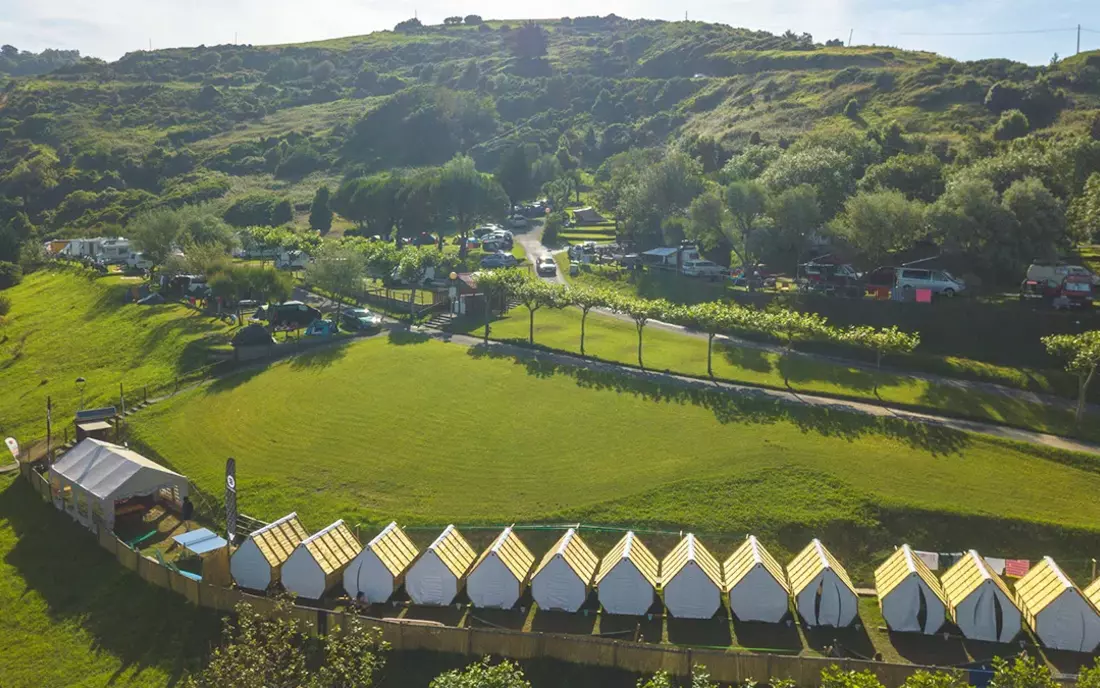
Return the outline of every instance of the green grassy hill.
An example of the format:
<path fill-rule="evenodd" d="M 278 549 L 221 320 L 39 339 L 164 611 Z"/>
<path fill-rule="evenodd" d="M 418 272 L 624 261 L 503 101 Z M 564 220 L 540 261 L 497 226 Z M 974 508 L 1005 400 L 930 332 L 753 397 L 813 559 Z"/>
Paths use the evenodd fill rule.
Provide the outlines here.
<path fill-rule="evenodd" d="M 119 383 L 125 383 L 128 397 L 147 384 L 153 397 L 165 385 L 207 363 L 208 347 L 226 327 L 180 305 L 144 306 L 122 304 L 125 292 L 141 282 L 117 276 L 103 277 L 76 269 L 40 271 L 28 276 L 21 284 L 2 293 L 11 298 L 12 308 L 0 330 L 0 436 L 14 436 L 22 442 L 46 437 L 46 398 L 52 396 L 57 439 L 79 405 L 80 393 L 75 381 L 79 376 L 85 379 L 85 406 L 118 405 Z"/>
<path fill-rule="evenodd" d="M 237 458 L 241 510 L 271 520 L 295 509 L 313 530 L 341 517 L 370 530 L 395 518 L 404 523 L 440 525 L 576 521 L 704 532 L 724 556 L 747 531 L 761 535 L 785 557 L 816 535 L 826 538 L 863 581 L 882 555 L 904 539 L 921 548 L 969 548 L 1027 556 L 1050 553 L 1077 560 L 1100 541 L 1100 508 L 1090 496 L 1100 485 L 1096 461 L 1041 451 L 963 434 L 820 409 L 806 410 L 539 364 L 394 334 L 234 375 L 159 404 L 132 419 L 132 438 L 211 493 L 219 491 L 225 456 Z"/>

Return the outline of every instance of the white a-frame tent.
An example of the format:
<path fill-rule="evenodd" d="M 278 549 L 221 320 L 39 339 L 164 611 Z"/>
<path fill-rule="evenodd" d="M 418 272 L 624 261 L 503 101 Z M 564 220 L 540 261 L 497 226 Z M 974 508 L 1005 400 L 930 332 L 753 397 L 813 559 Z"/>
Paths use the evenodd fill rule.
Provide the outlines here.
<path fill-rule="evenodd" d="M 721 566 L 709 551 L 692 534 L 688 534 L 662 561 L 661 575 L 664 604 L 672 616 L 680 618 L 709 619 L 715 614 L 721 605 L 723 582 Z"/>
<path fill-rule="evenodd" d="M 302 541 L 295 549 L 282 567 L 282 583 L 286 590 L 304 598 L 319 599 L 332 587 L 340 582 L 345 569 L 361 551 L 362 545 L 341 519 L 334 523 Z"/>
<path fill-rule="evenodd" d="M 230 566 L 232 577 L 240 587 L 255 590 L 266 590 L 271 584 L 280 580 L 282 567 L 294 550 L 309 535 L 299 521 L 296 512 L 292 513 L 251 533 L 231 557 Z"/>
<path fill-rule="evenodd" d="M 467 578 L 466 586 L 468 595 L 474 607 L 485 608 L 510 609 L 516 604 L 523 592 L 535 562 L 534 556 L 522 542 L 511 527 L 507 527 L 480 556 L 473 566 Z"/>
<path fill-rule="evenodd" d="M 948 606 L 948 614 L 966 638 L 980 641 L 1008 643 L 1013 640 L 1021 630 L 1022 618 L 1012 592 L 1001 578 L 975 550 L 971 550 L 942 575 L 941 580 Z"/>
<path fill-rule="evenodd" d="M 906 543 L 875 570 L 876 589 L 883 617 L 890 629 L 899 632 L 917 632 L 931 635 L 937 633 L 946 621 L 947 602 L 941 584 L 924 562 L 915 555 Z"/>
<path fill-rule="evenodd" d="M 586 545 L 574 529 L 570 528 L 543 558 L 533 573 L 531 585 L 532 595 L 540 610 L 576 612 L 584 604 L 591 589 L 591 585 L 600 561 Z"/>
<path fill-rule="evenodd" d="M 729 606 L 733 614 L 741 621 L 778 623 L 789 613 L 790 592 L 785 573 L 780 565 L 755 537 L 751 536 L 724 562 L 724 589 L 728 591 Z"/>
<path fill-rule="evenodd" d="M 651 608 L 656 598 L 656 589 L 659 584 L 659 561 L 631 531 L 626 534 L 603 559 L 596 576 L 596 583 L 599 602 L 608 614 L 643 615 Z"/>
<path fill-rule="evenodd" d="M 788 580 L 798 613 L 809 626 L 845 627 L 853 623 L 858 615 L 858 598 L 847 572 L 819 540 L 815 539 L 787 565 Z"/>
<path fill-rule="evenodd" d="M 344 590 L 352 599 L 374 604 L 386 602 L 403 582 L 407 571 L 419 553 L 416 547 L 395 522 L 391 522 L 383 531 L 369 542 L 344 571 Z"/>
<path fill-rule="evenodd" d="M 1017 604 L 1023 613 L 1024 620 L 1043 644 L 1054 649 L 1082 652 L 1093 652 L 1100 643 L 1100 614 L 1072 581 L 1050 557 L 1044 557 L 1015 586 Z"/>
<path fill-rule="evenodd" d="M 465 581 L 465 575 L 478 556 L 453 524 L 448 526 L 411 567 L 406 575 L 405 583 L 407 591 L 414 604 L 444 606 L 452 603 Z"/>

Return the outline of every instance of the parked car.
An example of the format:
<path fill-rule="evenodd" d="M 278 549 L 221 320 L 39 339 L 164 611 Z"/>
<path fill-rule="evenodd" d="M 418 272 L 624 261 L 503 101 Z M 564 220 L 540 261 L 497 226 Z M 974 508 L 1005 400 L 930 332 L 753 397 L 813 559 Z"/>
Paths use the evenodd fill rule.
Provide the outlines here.
<path fill-rule="evenodd" d="M 686 276 L 693 277 L 704 277 L 714 279 L 719 278 L 728 273 L 727 269 L 711 261 L 705 260 L 687 260 L 682 263 L 681 269 L 681 273 Z"/>
<path fill-rule="evenodd" d="M 522 215 L 517 214 L 511 217 L 509 221 L 510 226 L 514 228 L 525 228 L 528 226 L 528 222 L 527 218 Z"/>
<path fill-rule="evenodd" d="M 479 226 L 473 230 L 472 229 L 471 235 L 477 238 L 481 238 L 492 233 L 505 230 L 499 225 L 490 223 Z"/>
<path fill-rule="evenodd" d="M 512 267 L 518 264 L 518 259 L 511 254 L 503 251 L 498 252 L 485 256 L 480 263 L 481 267 L 488 269 L 504 267 Z"/>
<path fill-rule="evenodd" d="M 1048 282 L 1052 284 L 1060 284 L 1066 276 L 1080 276 L 1087 277 L 1094 286 L 1100 286 L 1100 275 L 1095 274 L 1084 266 L 1039 261 L 1035 261 L 1028 268 L 1025 281 Z"/>
<path fill-rule="evenodd" d="M 552 257 L 548 255 L 544 255 L 536 260 L 536 270 L 539 275 L 548 275 L 553 276 L 557 274 L 557 267 L 556 263 Z"/>
<path fill-rule="evenodd" d="M 897 288 L 904 290 L 919 289 L 930 289 L 932 293 L 950 298 L 965 290 L 966 286 L 962 280 L 956 278 L 946 271 L 942 270 L 903 267 L 898 270 L 896 284 Z"/>
<path fill-rule="evenodd" d="M 1052 305 L 1055 309 L 1090 308 L 1093 302 L 1095 289 L 1091 276 L 1077 274 L 1065 277 L 1062 282 L 1057 293 L 1052 301 Z"/>
<path fill-rule="evenodd" d="M 382 324 L 382 317 L 376 314 L 367 309 L 359 308 L 349 308 L 342 311 L 340 323 L 342 327 L 350 331 L 376 331 L 380 329 Z"/>

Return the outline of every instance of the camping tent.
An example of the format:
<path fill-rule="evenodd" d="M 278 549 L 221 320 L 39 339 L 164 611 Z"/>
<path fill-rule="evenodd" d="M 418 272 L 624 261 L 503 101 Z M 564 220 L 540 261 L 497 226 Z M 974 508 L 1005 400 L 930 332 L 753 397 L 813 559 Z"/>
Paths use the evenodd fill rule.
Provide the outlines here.
<path fill-rule="evenodd" d="M 595 579 L 599 602 L 608 614 L 643 615 L 652 607 L 656 597 L 656 588 L 659 584 L 659 562 L 631 530 L 620 540 L 602 560 Z"/>
<path fill-rule="evenodd" d="M 1016 583 L 1016 601 L 1023 614 L 1024 620 L 1043 644 L 1054 649 L 1088 652 L 1095 650 L 1100 643 L 1100 614 L 1084 596 L 1074 583 L 1049 556 L 1045 558 L 1029 570 L 1027 574 Z"/>
<path fill-rule="evenodd" d="M 1015 603 L 1013 594 L 1001 578 L 976 551 L 971 550 L 942 575 L 941 581 L 948 607 L 948 613 L 965 637 L 975 640 L 1008 643 L 1021 631 L 1021 614 Z"/>
<path fill-rule="evenodd" d="M 533 573 L 531 587 L 533 597 L 540 610 L 550 610 L 576 612 L 585 602 L 600 561 L 571 527 L 543 558 Z"/>
<path fill-rule="evenodd" d="M 721 605 L 723 578 L 720 564 L 713 556 L 690 532 L 664 559 L 661 566 L 662 586 L 665 605 L 672 616 L 682 618 L 707 619 L 713 616 Z"/>
<path fill-rule="evenodd" d="M 581 225 L 602 224 L 608 220 L 592 207 L 575 208 L 572 212 L 574 220 L 576 224 Z"/>
<path fill-rule="evenodd" d="M 467 579 L 467 593 L 474 607 L 487 608 L 510 609 L 519 600 L 535 562 L 534 556 L 517 536 L 511 527 L 504 530 L 480 556 L 474 565 Z"/>
<path fill-rule="evenodd" d="M 406 572 L 417 556 L 419 551 L 395 522 L 391 522 L 382 532 L 373 538 L 344 571 L 344 588 L 349 597 L 356 600 L 362 599 L 371 604 L 386 602 L 404 580 Z"/>
<path fill-rule="evenodd" d="M 787 565 L 788 579 L 797 610 L 808 626 L 821 626 L 844 627 L 853 623 L 858 614 L 858 598 L 847 572 L 819 540 L 815 539 Z"/>
<path fill-rule="evenodd" d="M 728 593 L 730 608 L 738 620 L 777 623 L 783 619 L 789 611 L 790 592 L 785 573 L 780 565 L 755 537 L 751 535 L 724 563 L 724 588 Z"/>
<path fill-rule="evenodd" d="M 894 552 L 875 572 L 875 584 L 882 614 L 890 630 L 901 632 L 918 632 L 931 635 L 937 633 L 946 621 L 947 602 L 941 584 L 925 563 L 914 554 L 909 545 L 905 544 Z"/>
<path fill-rule="evenodd" d="M 124 447 L 87 437 L 49 467 L 50 483 L 55 506 L 94 531 L 99 524 L 109 529 L 113 527 L 116 503 L 129 498 L 155 496 L 178 505 L 188 493 L 188 482 L 186 478 Z"/>
<path fill-rule="evenodd" d="M 282 567 L 294 550 L 308 535 L 298 519 L 296 513 L 292 512 L 272 523 L 251 533 L 231 557 L 230 566 L 232 577 L 240 587 L 255 590 L 265 590 L 273 583 L 280 580 Z"/>
<path fill-rule="evenodd" d="M 287 591 L 308 599 L 319 599 L 341 579 L 344 570 L 363 548 L 359 541 L 341 519 L 300 542 L 282 567 L 282 582 Z"/>
<path fill-rule="evenodd" d="M 454 525 L 449 525 L 413 565 L 406 575 L 406 588 L 411 599 L 416 604 L 441 606 L 450 604 L 457 595 L 464 581 L 465 575 L 478 556 Z"/>

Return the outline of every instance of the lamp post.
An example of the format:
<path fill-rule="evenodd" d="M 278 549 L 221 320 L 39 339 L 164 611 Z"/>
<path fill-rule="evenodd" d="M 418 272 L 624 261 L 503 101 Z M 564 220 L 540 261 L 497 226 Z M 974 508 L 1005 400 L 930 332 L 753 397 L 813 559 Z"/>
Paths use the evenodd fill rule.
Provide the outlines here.
<path fill-rule="evenodd" d="M 457 285 L 458 273 L 455 271 L 451 271 L 449 275 L 450 283 L 449 295 L 451 302 L 451 311 L 452 315 L 458 315 L 458 294 Z"/>
<path fill-rule="evenodd" d="M 83 410 L 84 406 L 84 392 L 86 381 L 84 377 L 78 377 L 75 382 L 79 390 L 80 394 L 80 401 L 79 410 Z"/>

